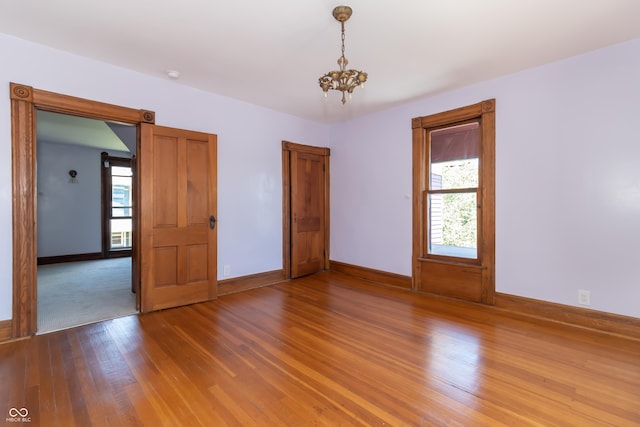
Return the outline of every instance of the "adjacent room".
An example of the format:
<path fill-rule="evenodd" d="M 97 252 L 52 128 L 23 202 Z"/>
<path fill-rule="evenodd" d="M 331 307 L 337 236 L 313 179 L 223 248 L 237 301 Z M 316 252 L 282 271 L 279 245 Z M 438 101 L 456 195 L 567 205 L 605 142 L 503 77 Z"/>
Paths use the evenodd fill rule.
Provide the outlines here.
<path fill-rule="evenodd" d="M 137 313 L 132 284 L 131 250 L 132 246 L 132 217 L 133 181 L 131 161 L 136 149 L 136 127 L 38 110 L 36 120 L 37 183 L 37 252 L 38 256 L 37 293 L 38 334 Z"/>
<path fill-rule="evenodd" d="M 637 270 L 640 235 L 640 153 L 636 125 L 640 107 L 640 3 L 634 0 L 417 1 L 328 3 L 291 0 L 158 4 L 116 0 L 106 3 L 53 1 L 0 4 L 0 234 L 0 408 L 6 425 L 77 426 L 137 425 L 338 426 L 640 426 L 640 275 Z"/>

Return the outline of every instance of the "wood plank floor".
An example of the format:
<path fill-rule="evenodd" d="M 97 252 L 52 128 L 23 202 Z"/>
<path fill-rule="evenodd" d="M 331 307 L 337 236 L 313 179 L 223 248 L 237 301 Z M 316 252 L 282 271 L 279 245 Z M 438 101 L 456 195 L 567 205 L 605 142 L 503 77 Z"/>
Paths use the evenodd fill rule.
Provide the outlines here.
<path fill-rule="evenodd" d="M 335 273 L 324 273 L 290 282 L 222 297 L 217 301 L 113 320 L 0 345 L 0 410 L 6 425 L 25 425 L 10 421 L 10 410 L 27 408 L 31 426 L 227 426 L 640 426 L 640 342 L 550 323 L 526 321 L 495 309 L 413 294 L 402 290 L 378 286 Z"/>

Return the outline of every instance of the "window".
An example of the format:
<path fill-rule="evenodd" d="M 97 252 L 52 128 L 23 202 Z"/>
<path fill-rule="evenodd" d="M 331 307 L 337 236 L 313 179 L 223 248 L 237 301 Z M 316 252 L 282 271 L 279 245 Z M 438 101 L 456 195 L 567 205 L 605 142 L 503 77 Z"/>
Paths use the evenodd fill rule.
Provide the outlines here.
<path fill-rule="evenodd" d="M 132 219 L 132 168 L 129 166 L 119 166 L 111 165 L 111 216 L 110 221 L 111 243 L 110 250 L 121 249 L 131 249 Z"/>
<path fill-rule="evenodd" d="M 477 259 L 478 218 L 479 146 L 479 123 L 475 121 L 470 123 L 454 125 L 428 131 L 429 152 L 428 179 L 429 187 L 425 190 L 428 224 L 428 240 L 425 246 L 428 254 Z"/>
<path fill-rule="evenodd" d="M 131 159 L 110 156 L 106 153 L 102 153 L 103 181 L 103 250 L 104 256 L 114 255 L 118 252 L 127 253 L 132 249 L 133 187 L 133 172 Z"/>
<path fill-rule="evenodd" d="M 413 138 L 413 286 L 415 290 L 489 304 L 493 304 L 495 292 L 495 205 L 495 100 L 487 100 L 479 103 L 427 116 L 414 118 L 412 122 Z"/>

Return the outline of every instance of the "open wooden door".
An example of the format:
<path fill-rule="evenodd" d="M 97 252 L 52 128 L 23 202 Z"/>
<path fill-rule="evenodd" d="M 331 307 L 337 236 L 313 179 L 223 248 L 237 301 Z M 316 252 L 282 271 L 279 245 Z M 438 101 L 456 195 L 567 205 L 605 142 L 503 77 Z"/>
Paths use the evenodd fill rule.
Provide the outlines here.
<path fill-rule="evenodd" d="M 289 154 L 290 180 L 290 258 L 291 278 L 299 277 L 328 269 L 328 219 L 329 213 L 328 174 L 329 150 L 324 148 L 305 146 L 290 143 L 286 143 L 284 147 Z"/>
<path fill-rule="evenodd" d="M 215 227 L 217 211 L 217 136 L 213 135 L 146 124 L 142 124 L 138 161 L 140 210 L 139 215 L 140 245 L 138 253 L 140 258 L 141 300 L 141 311 L 146 312 L 214 299 L 217 295 L 217 231 Z"/>

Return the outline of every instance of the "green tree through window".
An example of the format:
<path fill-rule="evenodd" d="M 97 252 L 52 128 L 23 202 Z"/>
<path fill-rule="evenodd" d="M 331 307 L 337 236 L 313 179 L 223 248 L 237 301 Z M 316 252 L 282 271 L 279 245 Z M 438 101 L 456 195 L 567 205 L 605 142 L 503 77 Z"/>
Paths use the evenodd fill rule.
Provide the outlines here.
<path fill-rule="evenodd" d="M 443 204 L 442 245 L 475 248 L 477 243 L 476 193 L 454 194 L 443 194 Z M 443 165 L 441 171 L 443 181 L 451 182 L 454 187 L 466 186 L 475 181 L 477 186 L 478 168 L 478 162 L 476 158 L 462 161 L 450 162 Z"/>

